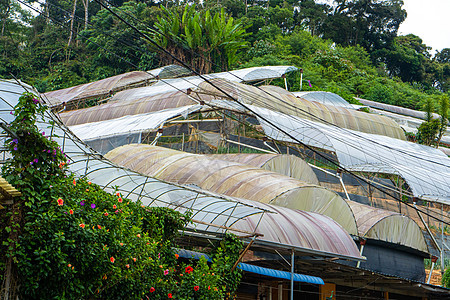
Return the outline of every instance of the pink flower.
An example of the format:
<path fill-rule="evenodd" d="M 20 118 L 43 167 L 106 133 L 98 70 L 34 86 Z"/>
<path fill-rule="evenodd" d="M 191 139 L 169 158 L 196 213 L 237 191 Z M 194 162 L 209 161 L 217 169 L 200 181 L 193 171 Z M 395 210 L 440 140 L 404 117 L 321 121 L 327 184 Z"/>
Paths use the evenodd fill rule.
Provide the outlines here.
<path fill-rule="evenodd" d="M 114 209 L 118 208 L 117 207 L 114 203 L 113 208 Z"/>
<path fill-rule="evenodd" d="M 62 206 L 64 202 L 63 199 L 59 198 L 57 200 L 58 206 Z"/>
<path fill-rule="evenodd" d="M 105 212 L 104 215 L 107 216 L 109 215 L 108 212 Z"/>
<path fill-rule="evenodd" d="M 124 202 L 123 201 L 123 200 L 120 196 L 118 199 L 119 204 L 120 203 Z"/>
<path fill-rule="evenodd" d="M 168 275 L 169 274 L 169 270 L 167 269 L 165 270 L 164 271 L 164 275 Z"/>

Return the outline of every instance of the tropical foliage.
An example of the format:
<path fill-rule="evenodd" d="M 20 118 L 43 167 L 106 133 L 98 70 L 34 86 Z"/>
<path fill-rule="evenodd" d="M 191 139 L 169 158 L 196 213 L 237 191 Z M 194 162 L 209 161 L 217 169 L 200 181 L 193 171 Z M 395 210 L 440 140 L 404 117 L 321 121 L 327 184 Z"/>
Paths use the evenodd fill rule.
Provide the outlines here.
<path fill-rule="evenodd" d="M 230 66 L 234 65 L 237 60 L 237 51 L 245 47 L 246 43 L 243 39 L 245 35 L 245 31 L 240 23 L 236 23 L 233 18 L 227 15 L 224 8 L 212 15 L 209 10 L 203 11 L 198 11 L 196 5 L 186 5 L 181 15 L 175 10 L 170 10 L 161 6 L 162 16 L 158 16 L 158 20 L 155 24 L 155 29 L 151 31 L 151 36 L 154 42 L 170 54 L 159 51 L 160 55 L 160 60 L 163 65 L 182 62 L 186 63 L 202 74 L 214 71 L 228 70 Z M 161 48 L 152 47 L 157 51 Z"/>
<path fill-rule="evenodd" d="M 436 95 L 449 92 L 450 70 L 449 48 L 433 54 L 420 37 L 414 35 L 398 36 L 398 27 L 406 19 L 402 0 L 337 0 L 329 2 L 308 0 L 255 0 L 157 1 L 104 1 L 112 10 L 143 33 L 139 34 L 104 9 L 95 0 L 65 1 L 43 0 L 33 7 L 38 13 L 32 16 L 30 8 L 19 2 L 37 2 L 25 0 L 2 1 L 0 45 L 0 76 L 6 78 L 17 77 L 34 85 L 42 92 L 71 86 L 134 70 L 147 70 L 181 60 L 201 73 L 251 66 L 289 64 L 303 68 L 305 80 L 310 80 L 302 88 L 335 92 L 350 100 L 355 96 L 420 110 L 429 98 L 439 107 Z M 290 88 L 299 89 L 299 78 L 290 78 Z M 157 47 L 162 47 L 176 58 L 169 56 Z M 151 43 L 144 35 L 152 37 Z"/>

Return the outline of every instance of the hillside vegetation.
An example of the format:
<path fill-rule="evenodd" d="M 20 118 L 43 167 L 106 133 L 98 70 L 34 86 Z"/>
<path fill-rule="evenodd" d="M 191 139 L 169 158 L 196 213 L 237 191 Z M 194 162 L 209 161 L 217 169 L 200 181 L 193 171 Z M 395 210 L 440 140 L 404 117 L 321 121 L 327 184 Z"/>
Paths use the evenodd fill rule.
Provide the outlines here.
<path fill-rule="evenodd" d="M 9 0 L 0 2 L 0 78 L 15 77 L 34 85 L 42 92 L 63 88 L 96 80 L 134 70 L 148 70 L 177 61 L 162 53 L 159 46 L 203 73 L 263 65 L 294 65 L 304 70 L 303 90 L 324 90 L 338 93 L 351 102 L 354 96 L 420 110 L 427 101 L 437 102 L 441 93 L 448 93 L 450 85 L 450 48 L 431 54 L 430 48 L 416 35 L 397 36 L 399 25 L 406 19 L 402 0 L 337 0 L 328 5 L 309 0 L 298 1 L 264 0 L 228 0 L 222 1 L 210 0 L 199 3 L 180 1 L 154 1 L 144 0 L 127 2 L 118 0 L 102 2 L 139 30 L 141 35 L 101 6 L 96 0 L 35 1 L 27 0 Z M 290 76 L 290 88 L 299 90 L 298 76 Z"/>

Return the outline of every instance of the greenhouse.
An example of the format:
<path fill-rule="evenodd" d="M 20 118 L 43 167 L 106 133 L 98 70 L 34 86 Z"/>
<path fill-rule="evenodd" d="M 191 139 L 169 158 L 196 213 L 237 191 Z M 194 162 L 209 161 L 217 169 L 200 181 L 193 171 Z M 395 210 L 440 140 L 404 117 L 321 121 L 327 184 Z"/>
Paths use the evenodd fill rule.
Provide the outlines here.
<path fill-rule="evenodd" d="M 154 95 L 150 96 L 144 96 L 135 100 L 127 100 L 136 98 L 133 93 L 139 89 L 131 89 L 129 90 L 121 91 L 114 95 L 111 100 L 107 103 L 92 107 L 69 111 L 60 113 L 59 115 L 62 121 L 68 126 L 108 120 L 123 117 L 129 115 L 134 115 L 160 111 L 163 110 L 198 104 L 198 101 L 194 101 L 192 97 L 183 92 L 180 91 Z M 204 97 L 209 100 L 210 97 Z"/>
<path fill-rule="evenodd" d="M 200 84 L 196 91 L 201 94 L 213 95 L 220 98 L 231 100 L 235 99 L 245 105 L 252 105 L 295 116 L 305 119 L 363 132 L 388 136 L 399 139 L 405 140 L 406 138 L 402 129 L 392 120 L 383 116 L 352 110 L 337 106 L 329 106 L 316 102 L 312 102 L 295 96 L 278 87 L 270 86 L 259 88 L 244 84 L 236 83 L 221 79 L 210 80 L 210 83 L 205 82 Z"/>
<path fill-rule="evenodd" d="M 234 162 L 259 168 L 284 175 L 309 183 L 319 185 L 320 183 L 311 167 L 303 160 L 298 157 L 293 155 L 273 154 L 240 153 L 234 154 L 222 154 L 210 155 L 210 157 L 227 161 Z"/>
<path fill-rule="evenodd" d="M 50 107 L 53 107 L 89 98 L 96 97 L 108 97 L 111 93 L 119 91 L 127 87 L 145 85 L 151 80 L 156 78 L 152 75 L 143 71 L 134 71 L 132 72 L 126 73 L 107 78 L 97 81 L 68 88 L 49 92 L 42 95 L 46 100 Z"/>
<path fill-rule="evenodd" d="M 330 151 L 335 152 L 340 165 L 348 170 L 354 171 L 393 174 L 397 174 L 404 178 L 411 189 L 413 196 L 450 205 L 450 196 L 448 187 L 450 186 L 450 159 L 442 152 L 434 148 L 387 137 L 347 130 L 287 115 L 252 105 L 251 109 L 256 113 L 265 133 L 273 139 L 295 143 L 299 142 Z"/>
<path fill-rule="evenodd" d="M 233 162 L 210 158 L 206 156 L 187 153 L 155 146 L 140 144 L 133 144 L 116 148 L 107 154 L 106 158 L 120 165 L 141 173 L 167 181 L 187 185 L 194 185 L 212 192 L 250 200 L 318 213 L 331 217 L 351 234 L 357 235 L 356 222 L 349 206 L 337 193 L 319 186 L 275 173 Z M 203 172 L 198 172 L 200 167 Z"/>
<path fill-rule="evenodd" d="M 176 65 L 171 65 L 146 72 L 142 71 L 135 71 L 107 78 L 97 81 L 68 88 L 55 91 L 47 92 L 43 96 L 51 107 L 66 105 L 72 102 L 94 98 L 107 98 L 121 90 L 142 87 L 136 91 L 132 91 L 137 95 L 151 96 L 157 94 L 170 92 L 185 91 L 189 88 L 194 88 L 205 79 L 220 78 L 226 78 L 230 80 L 238 82 L 257 81 L 278 78 L 297 69 L 296 67 L 290 66 L 258 67 L 219 73 L 198 76 L 182 77 L 191 73 L 184 68 Z M 127 92 L 127 99 L 131 99 Z"/>
<path fill-rule="evenodd" d="M 292 92 L 293 95 L 297 97 L 305 99 L 309 101 L 312 101 L 324 104 L 328 106 L 336 106 L 343 107 L 349 109 L 353 109 L 353 106 L 343 98 L 340 96 L 336 94 L 330 92 L 318 91 L 304 91 L 302 92 Z"/>
<path fill-rule="evenodd" d="M 428 248 L 421 230 L 417 224 L 407 216 L 357 203 L 352 201 L 346 201 L 345 205 L 341 198 L 324 204 L 332 207 L 331 211 L 323 209 L 318 203 L 323 202 L 324 197 L 330 197 L 326 189 L 316 189 L 315 195 L 306 192 L 300 193 L 294 188 L 286 183 L 289 179 L 262 171 L 256 168 L 249 168 L 250 165 L 255 167 L 264 166 L 269 161 L 273 172 L 290 173 L 285 171 L 291 167 L 291 160 L 286 159 L 293 156 L 285 155 L 257 154 L 237 154 L 197 155 L 159 147 L 146 145 L 128 145 L 115 149 L 105 156 L 111 160 L 121 165 L 144 174 L 172 182 L 190 185 L 194 184 L 206 190 L 218 193 L 277 205 L 271 207 L 277 211 L 279 206 L 315 212 L 331 217 L 353 235 L 405 246 L 428 254 Z M 297 162 L 303 169 L 312 172 L 308 165 L 304 166 Z M 312 176 L 304 179 L 317 180 L 313 172 Z M 200 165 L 204 172 L 197 172 Z M 246 167 L 245 162 L 251 162 Z M 357 227 L 356 232 L 354 226 L 355 222 Z"/>
<path fill-rule="evenodd" d="M 294 246 L 297 251 L 319 255 L 355 260 L 362 260 L 357 248 L 352 239 L 343 229 L 332 220 L 316 214 L 307 214 L 291 210 L 285 210 L 280 213 L 269 209 L 272 206 L 215 194 L 184 186 L 169 183 L 140 174 L 117 166 L 105 159 L 85 145 L 69 132 L 55 117 L 53 113 L 47 112 L 40 124 L 41 130 L 48 130 L 49 125 L 52 133 L 50 137 L 61 145 L 64 153 L 70 158 L 69 169 L 80 177 L 86 176 L 93 182 L 110 192 L 118 191 L 131 200 L 140 200 L 144 205 L 169 207 L 181 212 L 192 211 L 193 223 L 189 226 L 197 231 L 212 234 L 222 233 L 229 230 L 239 235 L 259 234 L 262 240 L 278 247 Z M 10 81 L 0 80 L 0 117 L 6 124 L 14 118 L 10 113 L 21 94 L 25 91 L 35 92 L 31 87 Z M 297 228 L 289 229 L 285 227 L 287 215 L 293 217 L 307 228 L 314 229 L 316 233 L 316 240 L 299 234 L 291 239 L 271 236 L 267 231 L 277 227 L 288 232 Z M 330 238 L 325 235 L 331 231 L 338 238 L 333 245 L 326 242 Z M 9 157 L 9 153 L 3 151 L 3 158 Z M 258 228 L 261 222 L 265 225 Z M 282 242 L 292 243 L 287 245 Z M 235 228 L 235 224 L 240 228 Z M 264 239 L 266 233 L 268 237 Z M 55 122 L 52 126 L 51 121 Z"/>
<path fill-rule="evenodd" d="M 423 233 L 418 224 L 408 217 L 404 215 L 386 210 L 376 208 L 355 202 L 351 201 L 349 203 L 356 220 L 360 237 L 389 242 L 395 244 L 403 245 L 421 251 L 425 253 L 429 253 L 428 247 Z"/>

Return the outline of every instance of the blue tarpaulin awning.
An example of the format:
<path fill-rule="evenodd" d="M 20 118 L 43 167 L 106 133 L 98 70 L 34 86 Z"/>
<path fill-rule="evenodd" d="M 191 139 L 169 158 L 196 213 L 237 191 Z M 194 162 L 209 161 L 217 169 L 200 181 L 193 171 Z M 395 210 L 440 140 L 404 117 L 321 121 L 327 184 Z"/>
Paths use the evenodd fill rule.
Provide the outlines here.
<path fill-rule="evenodd" d="M 244 271 L 281 279 L 291 280 L 291 273 L 289 272 L 276 270 L 274 269 L 257 266 L 245 263 L 239 263 L 237 267 Z M 324 281 L 318 277 L 300 274 L 294 273 L 293 280 L 297 282 L 302 282 L 323 285 Z M 182 249 L 176 249 L 176 251 L 181 257 L 199 259 L 203 256 L 209 261 L 211 261 L 208 255 L 198 252 Z"/>

